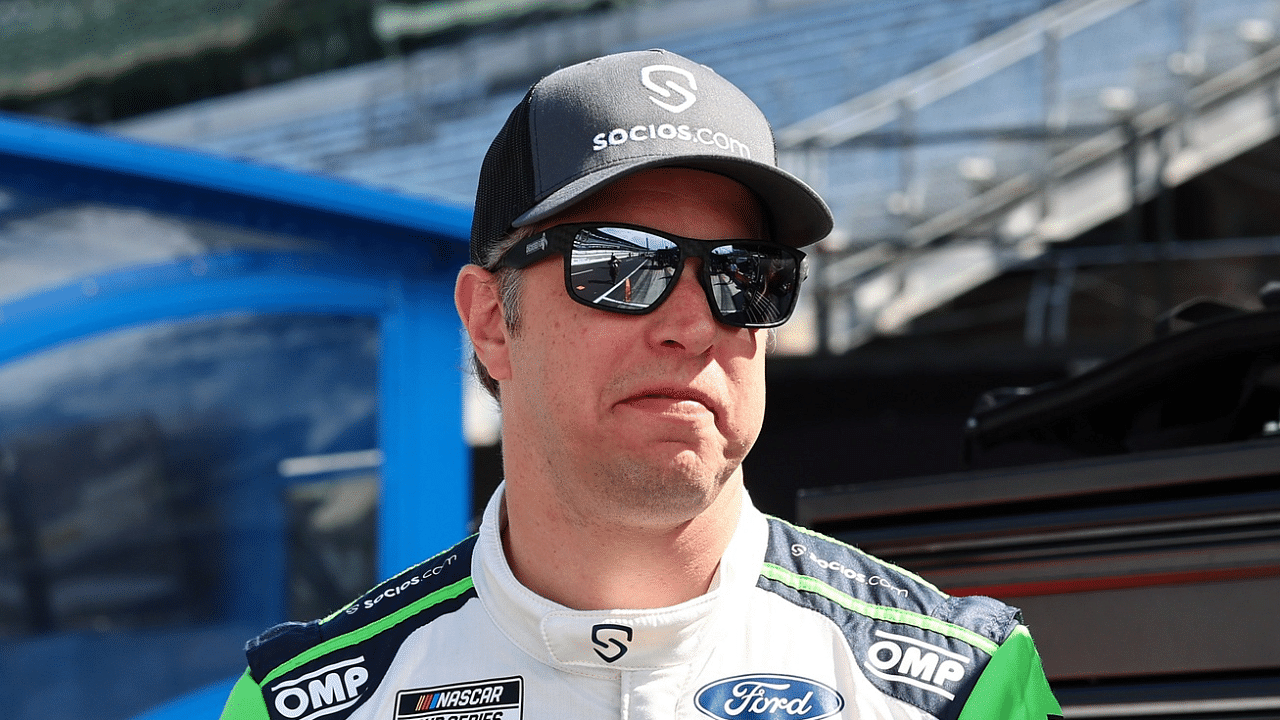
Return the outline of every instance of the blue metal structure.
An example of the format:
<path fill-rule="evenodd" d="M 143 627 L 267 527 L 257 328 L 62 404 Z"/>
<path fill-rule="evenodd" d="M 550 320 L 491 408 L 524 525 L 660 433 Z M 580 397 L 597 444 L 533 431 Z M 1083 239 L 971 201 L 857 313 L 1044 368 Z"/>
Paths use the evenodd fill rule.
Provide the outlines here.
<path fill-rule="evenodd" d="M 109 266 L 16 293 L 0 284 L 0 367 L 53 347 L 121 329 L 192 318 L 283 313 L 370 317 L 377 321 L 377 441 L 383 456 L 377 530 L 377 573 L 382 578 L 415 563 L 464 536 L 471 508 L 468 456 L 461 429 L 461 334 L 451 301 L 455 270 L 466 261 L 470 210 L 305 175 L 0 115 L 0 223 L 32 212 L 32 205 L 89 204 L 159 213 L 233 234 L 241 231 L 271 240 L 266 247 L 210 246 L 193 251 L 160 254 L 146 262 Z M 183 701 L 153 710 L 148 718 L 215 716 L 229 684 L 222 682 Z"/>

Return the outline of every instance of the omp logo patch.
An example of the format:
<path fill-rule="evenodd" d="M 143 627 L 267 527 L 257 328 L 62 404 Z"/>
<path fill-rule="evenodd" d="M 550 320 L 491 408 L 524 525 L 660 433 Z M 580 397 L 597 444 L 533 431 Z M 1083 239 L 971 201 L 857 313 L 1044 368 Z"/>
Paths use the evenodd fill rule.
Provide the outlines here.
<path fill-rule="evenodd" d="M 353 706 L 359 701 L 361 689 L 369 679 L 368 671 L 359 663 L 364 663 L 364 656 L 332 664 L 297 678 L 276 684 L 268 689 L 273 695 L 271 702 L 278 713 L 289 720 L 304 720 L 325 715 Z"/>
<path fill-rule="evenodd" d="M 965 656 L 917 639 L 877 630 L 874 635 L 882 639 L 871 645 L 867 652 L 864 669 L 876 677 L 892 682 L 907 684 L 953 700 L 955 695 L 948 689 L 951 684 L 963 679 L 971 659 Z"/>
<path fill-rule="evenodd" d="M 523 678 L 516 676 L 420 689 L 404 690 L 397 693 L 396 704 L 396 720 L 408 719 L 457 720 L 515 720 L 521 717 Z"/>
<path fill-rule="evenodd" d="M 818 682 L 794 676 L 767 674 L 754 674 L 728 678 L 702 687 L 695 696 L 695 705 L 704 714 L 723 720 L 819 720 L 839 713 L 844 705 L 844 699 L 837 691 Z"/>

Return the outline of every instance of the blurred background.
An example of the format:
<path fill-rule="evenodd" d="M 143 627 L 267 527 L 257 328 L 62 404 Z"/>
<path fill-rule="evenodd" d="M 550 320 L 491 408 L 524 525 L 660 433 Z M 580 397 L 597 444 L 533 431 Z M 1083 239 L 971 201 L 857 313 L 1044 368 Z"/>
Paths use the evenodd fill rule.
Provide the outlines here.
<path fill-rule="evenodd" d="M 710 66 L 755 98 L 775 128 L 783 166 L 811 183 L 832 205 L 837 226 L 811 253 L 810 280 L 795 318 L 778 332 L 764 433 L 747 462 L 747 487 L 762 510 L 816 527 L 918 571 L 951 592 L 991 594 L 1024 608 L 1068 717 L 1280 718 L 1280 444 L 1280 291 L 1266 286 L 1280 277 L 1280 3 L 1273 0 L 450 0 L 0 0 L 0 705 L 16 720 L 214 717 L 243 662 L 242 643 L 273 623 L 325 616 L 376 582 L 464 536 L 501 475 L 497 409 L 462 372 L 467 352 L 451 307 L 452 276 L 464 261 L 470 206 L 486 145 L 531 83 L 553 69 L 604 53 L 662 46 Z"/>

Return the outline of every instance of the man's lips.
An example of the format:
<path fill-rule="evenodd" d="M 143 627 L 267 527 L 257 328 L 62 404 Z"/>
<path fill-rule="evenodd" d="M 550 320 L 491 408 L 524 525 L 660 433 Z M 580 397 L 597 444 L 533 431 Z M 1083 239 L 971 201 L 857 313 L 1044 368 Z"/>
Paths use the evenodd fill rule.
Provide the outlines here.
<path fill-rule="evenodd" d="M 695 412 L 701 409 L 718 416 L 721 408 L 709 395 L 690 388 L 648 388 L 627 396 L 621 403 L 640 409 L 649 409 L 657 411 L 683 410 L 687 412 Z"/>

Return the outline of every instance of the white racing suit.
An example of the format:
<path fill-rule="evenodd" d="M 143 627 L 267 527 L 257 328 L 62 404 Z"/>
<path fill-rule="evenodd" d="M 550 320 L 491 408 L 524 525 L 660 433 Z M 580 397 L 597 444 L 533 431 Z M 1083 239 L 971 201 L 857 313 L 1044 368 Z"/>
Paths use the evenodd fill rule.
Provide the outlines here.
<path fill-rule="evenodd" d="M 745 499 L 740 522 L 707 594 L 673 607 L 647 610 L 576 611 L 539 597 L 516 581 L 505 559 L 498 531 L 502 489 L 490 501 L 479 534 L 389 580 L 324 620 L 280 625 L 248 644 L 248 668 L 228 699 L 223 720 L 545 720 L 606 718 L 684 720 L 815 720 L 819 718 L 937 718 L 943 720 L 1043 720 L 1061 712 L 1049 689 L 1031 639 L 1016 610 L 986 597 L 950 597 L 913 575 L 841 543 L 762 515 Z"/>

